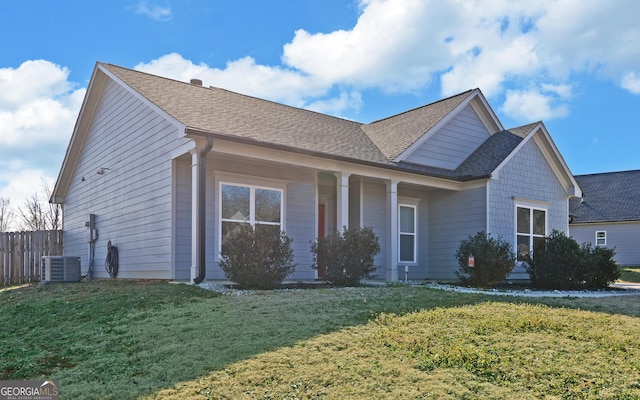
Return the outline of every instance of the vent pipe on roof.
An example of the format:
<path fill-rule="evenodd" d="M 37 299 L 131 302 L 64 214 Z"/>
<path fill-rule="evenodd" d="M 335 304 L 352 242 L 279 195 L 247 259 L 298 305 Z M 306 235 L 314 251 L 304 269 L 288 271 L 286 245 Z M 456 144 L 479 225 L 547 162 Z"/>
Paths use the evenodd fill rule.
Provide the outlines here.
<path fill-rule="evenodd" d="M 196 86 L 202 86 L 203 84 L 202 80 L 200 79 L 195 79 L 195 78 L 190 80 L 190 84 Z"/>

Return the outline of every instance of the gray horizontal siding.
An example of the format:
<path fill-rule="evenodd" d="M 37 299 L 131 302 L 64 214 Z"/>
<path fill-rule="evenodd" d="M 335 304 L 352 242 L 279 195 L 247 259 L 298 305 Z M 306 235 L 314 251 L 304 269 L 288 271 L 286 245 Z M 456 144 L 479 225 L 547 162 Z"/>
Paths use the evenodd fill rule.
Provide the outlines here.
<path fill-rule="evenodd" d="M 490 134 L 485 127 L 471 106 L 467 106 L 457 115 L 410 155 L 406 160 L 413 163 L 433 166 L 448 169 L 455 169 L 488 138 Z"/>
<path fill-rule="evenodd" d="M 171 278 L 172 223 L 172 174 L 171 151 L 185 143 L 187 139 L 178 139 L 176 128 L 120 86 L 109 80 L 106 84 L 92 121 L 64 203 L 65 255 L 80 256 L 85 274 L 88 264 L 88 252 L 87 233 L 84 224 L 90 213 L 96 214 L 96 220 L 99 237 L 96 243 L 94 272 L 96 277 L 108 277 L 103 267 L 109 240 L 119 248 L 121 278 Z M 107 168 L 101 176 L 96 172 L 101 168 Z"/>
<path fill-rule="evenodd" d="M 386 184 L 379 182 L 363 181 L 362 217 L 363 223 L 363 227 L 371 227 L 373 231 L 378 237 L 381 250 L 374 260 L 374 264 L 378 267 L 375 273 L 378 279 L 385 279 L 386 275 L 387 240 L 386 219 Z"/>
<path fill-rule="evenodd" d="M 312 262 L 312 254 L 310 248 L 310 242 L 314 241 L 317 235 L 315 190 L 313 177 L 310 176 L 308 181 L 302 181 L 292 182 L 287 185 L 286 192 L 286 234 L 293 239 L 292 246 L 294 253 L 294 262 L 297 263 L 295 273 L 287 279 L 308 280 L 316 279 L 316 271 L 311 268 Z"/>
<path fill-rule="evenodd" d="M 625 223 L 595 223 L 570 225 L 569 232 L 572 237 L 579 243 L 590 243 L 595 246 L 595 231 L 606 231 L 607 248 L 615 248 L 615 259 L 621 265 L 640 265 L 640 222 L 627 222 Z"/>
<path fill-rule="evenodd" d="M 486 231 L 486 189 L 484 187 L 458 192 L 435 192 L 429 196 L 429 256 L 428 275 L 429 279 L 445 279 L 450 280 L 457 279 L 455 273 L 458 268 L 457 261 L 453 258 L 461 240 L 466 239 L 469 235 L 473 235 L 479 231 Z"/>
<path fill-rule="evenodd" d="M 192 193 L 191 170 L 191 158 L 188 154 L 179 158 L 174 161 L 174 186 L 173 201 L 175 205 L 173 218 L 175 225 L 175 243 L 173 259 L 174 271 L 173 279 L 180 280 L 191 280 L 191 221 L 192 217 L 191 212 Z"/>

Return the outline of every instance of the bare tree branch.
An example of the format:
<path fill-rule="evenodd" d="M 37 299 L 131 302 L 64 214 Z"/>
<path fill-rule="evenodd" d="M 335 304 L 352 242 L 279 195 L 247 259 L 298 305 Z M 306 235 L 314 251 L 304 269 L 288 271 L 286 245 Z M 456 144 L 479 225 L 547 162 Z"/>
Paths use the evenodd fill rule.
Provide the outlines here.
<path fill-rule="evenodd" d="M 10 207 L 10 201 L 8 198 L 4 198 L 0 197 L 0 232 L 8 232 L 12 223 L 15 215 L 14 214 Z"/>
<path fill-rule="evenodd" d="M 33 231 L 42 230 L 57 230 L 61 228 L 62 211 L 60 204 L 43 203 L 37 193 L 26 199 L 23 207 L 18 207 L 18 216 L 23 230 Z M 52 190 L 52 186 L 50 182 L 43 178 L 42 181 L 42 190 L 47 200 L 51 197 Z"/>

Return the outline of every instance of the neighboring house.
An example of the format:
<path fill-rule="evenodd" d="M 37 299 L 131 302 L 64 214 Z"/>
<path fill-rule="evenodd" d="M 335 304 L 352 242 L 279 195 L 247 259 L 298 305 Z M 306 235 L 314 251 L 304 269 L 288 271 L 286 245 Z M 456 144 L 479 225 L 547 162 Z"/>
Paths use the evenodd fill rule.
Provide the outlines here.
<path fill-rule="evenodd" d="M 95 250 L 95 277 L 108 277 L 102 267 L 109 240 L 119 248 L 120 277 L 188 280 L 225 279 L 218 265 L 222 237 L 238 223 L 278 227 L 292 237 L 297 267 L 290 280 L 316 280 L 309 243 L 317 237 L 347 226 L 370 226 L 378 236 L 382 250 L 375 259 L 378 278 L 392 281 L 403 278 L 406 265 L 411 279 L 456 279 L 457 263 L 453 255 L 461 240 L 482 230 L 511 241 L 522 259 L 554 228 L 567 233 L 569 198 L 582 196 L 580 189 L 542 122 L 505 130 L 478 88 L 373 123 L 363 124 L 215 88 L 203 87 L 198 79 L 185 83 L 97 62 L 51 200 L 63 206 L 64 254 L 82 257 L 83 272 L 87 270 L 89 249 L 86 222 L 93 213 L 99 234 Z M 527 278 L 520 268 L 511 278 Z"/>
<path fill-rule="evenodd" d="M 615 247 L 617 262 L 622 265 L 640 265 L 640 170 L 632 171 L 615 172 L 574 176 L 583 191 L 583 197 L 579 199 L 572 199 L 570 203 L 570 235 L 580 243 L 588 242 L 595 246 Z"/>

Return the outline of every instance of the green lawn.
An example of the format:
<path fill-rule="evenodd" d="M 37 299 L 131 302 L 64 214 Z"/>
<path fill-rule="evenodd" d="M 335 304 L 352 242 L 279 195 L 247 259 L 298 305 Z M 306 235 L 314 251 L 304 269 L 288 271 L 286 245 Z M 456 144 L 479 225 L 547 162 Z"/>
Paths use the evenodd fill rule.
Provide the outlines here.
<path fill-rule="evenodd" d="M 638 283 L 640 283 L 640 266 L 626 266 L 624 267 L 620 267 L 620 281 Z"/>
<path fill-rule="evenodd" d="M 32 286 L 0 291 L 0 379 L 58 379 L 62 399 L 217 398 L 339 399 L 344 398 L 499 399 L 503 398 L 640 399 L 640 306 L 639 297 L 530 299 L 446 292 L 420 287 L 399 286 L 255 292 L 239 296 L 215 294 L 197 287 L 156 282 L 118 281 Z"/>

